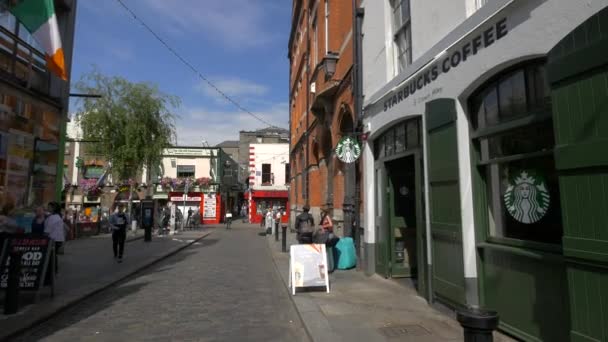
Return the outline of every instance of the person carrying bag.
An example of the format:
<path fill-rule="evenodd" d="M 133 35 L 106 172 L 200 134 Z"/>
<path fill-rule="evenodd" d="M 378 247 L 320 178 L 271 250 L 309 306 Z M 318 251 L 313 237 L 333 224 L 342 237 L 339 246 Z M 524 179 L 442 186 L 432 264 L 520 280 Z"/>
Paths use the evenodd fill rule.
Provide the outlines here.
<path fill-rule="evenodd" d="M 322 209 L 321 215 L 320 228 L 315 234 L 314 238 L 314 242 L 320 244 L 325 244 L 326 246 L 328 267 L 327 268 L 329 273 L 333 272 L 335 268 L 334 261 L 333 251 L 333 247 L 338 243 L 339 239 L 333 232 L 333 221 L 331 218 L 327 209 Z"/>
<path fill-rule="evenodd" d="M 296 232 L 296 236 L 298 243 L 303 244 L 309 244 L 313 242 L 314 219 L 309 213 L 310 208 L 307 204 L 303 208 L 303 213 L 299 214 L 296 218 L 295 225 Z"/>

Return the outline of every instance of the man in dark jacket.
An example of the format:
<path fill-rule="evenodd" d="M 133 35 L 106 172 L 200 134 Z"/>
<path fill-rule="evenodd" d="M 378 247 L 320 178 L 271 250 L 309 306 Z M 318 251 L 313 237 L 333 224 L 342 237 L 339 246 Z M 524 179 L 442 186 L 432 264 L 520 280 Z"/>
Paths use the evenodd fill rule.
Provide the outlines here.
<path fill-rule="evenodd" d="M 117 208 L 117 212 L 110 216 L 109 222 L 113 230 L 112 235 L 114 257 L 119 263 L 122 262 L 123 255 L 125 242 L 126 238 L 126 231 L 129 220 L 127 214 L 123 212 L 125 207 L 123 203 L 119 203 Z"/>
<path fill-rule="evenodd" d="M 313 216 L 309 213 L 310 209 L 309 205 L 305 205 L 303 208 L 303 213 L 297 216 L 295 222 L 295 226 L 297 239 L 300 244 L 307 244 L 312 243 L 312 238 L 314 230 L 314 221 Z"/>

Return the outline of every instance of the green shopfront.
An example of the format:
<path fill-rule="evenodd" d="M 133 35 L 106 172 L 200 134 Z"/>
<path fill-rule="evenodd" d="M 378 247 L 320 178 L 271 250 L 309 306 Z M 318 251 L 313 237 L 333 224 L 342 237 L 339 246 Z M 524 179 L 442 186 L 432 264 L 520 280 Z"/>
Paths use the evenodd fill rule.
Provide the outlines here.
<path fill-rule="evenodd" d="M 364 153 L 364 172 L 373 185 L 366 188 L 367 210 L 365 219 L 367 248 L 364 253 L 367 271 L 387 277 L 410 277 L 422 297 L 456 308 L 471 304 L 497 310 L 500 316 L 500 330 L 525 341 L 608 341 L 608 151 L 608 2 L 591 0 L 584 11 L 571 1 L 526 1 L 507 1 L 487 18 L 472 18 L 454 30 L 467 34 L 441 41 L 421 68 L 412 71 L 399 84 L 387 84 L 366 103 L 364 126 L 371 132 Z M 492 31 L 492 44 L 485 44 L 486 32 Z"/>

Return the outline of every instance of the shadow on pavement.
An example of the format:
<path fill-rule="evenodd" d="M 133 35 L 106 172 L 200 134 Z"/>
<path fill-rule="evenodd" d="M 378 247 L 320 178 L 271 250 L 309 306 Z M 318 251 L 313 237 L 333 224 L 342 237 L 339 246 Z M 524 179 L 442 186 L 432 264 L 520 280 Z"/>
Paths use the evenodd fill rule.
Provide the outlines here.
<path fill-rule="evenodd" d="M 130 285 L 117 285 L 111 288 L 112 296 L 111 297 L 105 291 L 99 294 L 95 295 L 72 307 L 66 309 L 61 312 L 61 322 L 57 319 L 52 319 L 36 326 L 36 327 L 17 337 L 7 339 L 7 341 L 24 342 L 38 340 L 52 336 L 56 332 L 73 325 L 88 318 L 98 312 L 106 309 L 112 306 L 114 302 L 131 295 L 139 291 L 149 283 L 137 283 Z"/>
<path fill-rule="evenodd" d="M 198 250 L 216 244 L 220 239 L 207 239 L 208 233 L 203 239 L 190 245 L 186 248 L 171 255 L 162 258 L 150 265 L 144 267 L 130 276 L 94 293 L 63 309 L 54 313 L 50 319 L 32 323 L 31 328 L 20 334 L 8 337 L 6 341 L 29 341 L 38 340 L 52 336 L 54 332 L 68 328 L 73 325 L 85 320 L 99 312 L 108 309 L 115 303 L 138 292 L 147 286 L 150 282 L 142 282 L 138 279 L 149 274 L 165 272 L 171 269 L 181 262 L 196 254 Z M 22 306 L 18 315 L 27 316 L 29 310 L 35 309 L 35 306 Z M 50 299 L 50 291 L 46 290 L 41 293 L 40 300 L 61 300 L 61 298 Z M 0 315 L 0 328 L 2 327 L 5 316 Z M 124 263 L 115 265 L 119 267 L 128 263 L 126 257 Z"/>

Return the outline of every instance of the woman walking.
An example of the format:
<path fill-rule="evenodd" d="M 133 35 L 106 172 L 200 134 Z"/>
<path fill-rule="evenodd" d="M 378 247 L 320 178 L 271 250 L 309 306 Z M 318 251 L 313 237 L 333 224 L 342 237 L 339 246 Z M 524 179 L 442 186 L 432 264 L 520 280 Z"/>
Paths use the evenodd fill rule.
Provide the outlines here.
<path fill-rule="evenodd" d="M 44 222 L 44 233 L 50 238 L 54 240 L 55 244 L 55 272 L 58 273 L 58 260 L 57 255 L 59 250 L 63 245 L 65 241 L 65 236 L 64 223 L 61 217 L 61 208 L 58 202 L 50 202 L 48 205 L 48 210 L 50 214 Z"/>

